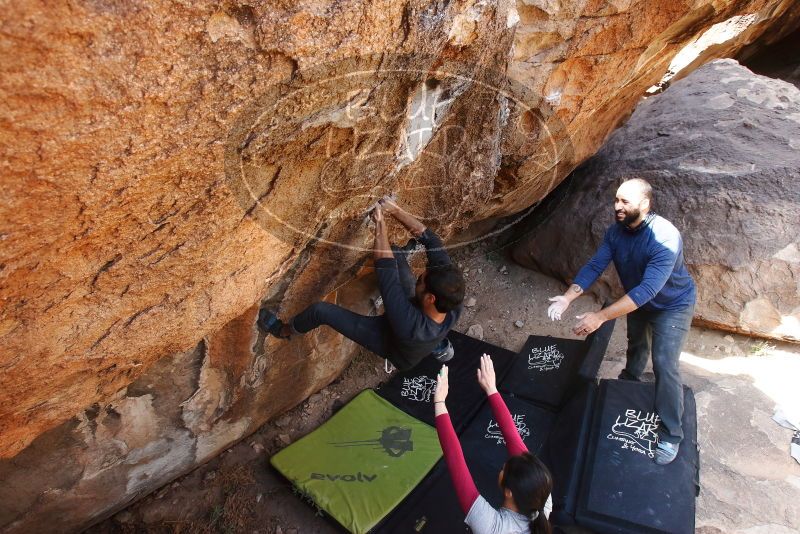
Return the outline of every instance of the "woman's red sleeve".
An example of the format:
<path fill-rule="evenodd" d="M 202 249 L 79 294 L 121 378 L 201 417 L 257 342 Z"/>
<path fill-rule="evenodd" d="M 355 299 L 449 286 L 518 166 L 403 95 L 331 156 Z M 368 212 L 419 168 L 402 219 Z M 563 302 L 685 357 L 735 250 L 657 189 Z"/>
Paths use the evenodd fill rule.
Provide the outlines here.
<path fill-rule="evenodd" d="M 494 417 L 497 421 L 505 441 L 509 455 L 514 456 L 528 452 L 528 450 L 518 432 L 517 428 L 505 403 L 499 393 L 495 393 L 487 397 L 492 410 Z"/>
<path fill-rule="evenodd" d="M 462 449 L 452 425 L 449 414 L 445 413 L 437 416 L 435 422 L 439 439 L 452 481 L 456 491 L 459 503 L 464 513 L 468 513 L 479 494 L 465 461 Z"/>

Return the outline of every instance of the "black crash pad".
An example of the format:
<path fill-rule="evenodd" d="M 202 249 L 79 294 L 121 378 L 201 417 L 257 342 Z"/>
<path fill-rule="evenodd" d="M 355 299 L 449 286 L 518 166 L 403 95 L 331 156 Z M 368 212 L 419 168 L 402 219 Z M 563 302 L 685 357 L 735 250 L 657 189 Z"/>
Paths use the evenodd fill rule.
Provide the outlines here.
<path fill-rule="evenodd" d="M 615 323 L 614 321 L 607 321 L 596 331 L 584 340 L 576 340 L 543 336 L 530 336 L 505 378 L 500 384 L 500 390 L 556 410 L 560 409 L 576 392 L 582 383 L 595 378 L 608 345 Z"/>
<path fill-rule="evenodd" d="M 448 336 L 454 347 L 454 357 L 448 362 L 450 389 L 447 402 L 452 422 L 457 433 L 462 429 L 485 400 L 485 395 L 477 382 L 476 372 L 480 365 L 480 358 L 484 352 L 492 356 L 498 383 L 510 367 L 516 355 L 510 351 L 470 337 L 452 330 Z M 433 394 L 435 390 L 436 377 L 443 364 L 431 357 L 427 357 L 413 369 L 397 373 L 385 384 L 376 390 L 379 395 L 407 413 L 429 424 L 434 426 Z"/>
<path fill-rule="evenodd" d="M 591 435 L 579 494 L 576 523 L 599 533 L 683 533 L 694 532 L 695 516 L 695 500 L 699 487 L 699 470 L 697 442 L 696 407 L 692 390 L 684 388 L 683 440 L 677 458 L 670 465 L 660 466 L 653 462 L 656 441 L 657 421 L 654 408 L 655 384 L 616 380 L 603 380 L 601 384 L 593 419 Z"/>
<path fill-rule="evenodd" d="M 432 471 L 411 493 L 380 525 L 373 530 L 373 534 L 397 534 L 418 533 L 429 534 L 471 532 L 464 522 L 465 515 L 460 509 L 445 462 L 441 460 Z"/>
<path fill-rule="evenodd" d="M 428 476 L 388 517 L 375 531 L 385 533 L 401 533 L 416 532 L 431 533 L 470 532 L 464 523 L 465 515 L 459 506 L 446 465 L 442 459 Z M 498 475 L 508 456 L 507 449 L 491 412 L 490 406 L 486 402 L 459 437 L 467 465 L 478 490 L 492 506 L 499 507 L 502 503 L 502 495 L 498 485 Z M 556 418 L 551 412 L 520 399 L 504 396 L 507 405 L 517 425 L 524 442 L 532 453 L 540 453 Z"/>
<path fill-rule="evenodd" d="M 574 397 L 570 398 L 559 413 L 543 449 L 541 457 L 550 470 L 553 477 L 553 508 L 550 518 L 553 524 L 574 524 L 574 516 L 576 511 L 578 492 L 590 434 L 594 405 L 597 394 L 597 385 L 593 382 L 587 382 L 579 390 Z"/>

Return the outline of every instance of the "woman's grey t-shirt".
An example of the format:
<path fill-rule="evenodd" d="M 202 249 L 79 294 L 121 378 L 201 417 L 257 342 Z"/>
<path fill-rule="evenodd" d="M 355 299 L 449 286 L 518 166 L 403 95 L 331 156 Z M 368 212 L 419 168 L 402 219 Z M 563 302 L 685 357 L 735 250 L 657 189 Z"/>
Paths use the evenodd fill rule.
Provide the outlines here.
<path fill-rule="evenodd" d="M 530 518 L 506 508 L 495 509 L 479 494 L 466 517 L 465 522 L 472 530 L 473 534 L 530 534 Z M 549 518 L 552 507 L 552 497 L 548 496 L 544 509 L 545 516 Z"/>

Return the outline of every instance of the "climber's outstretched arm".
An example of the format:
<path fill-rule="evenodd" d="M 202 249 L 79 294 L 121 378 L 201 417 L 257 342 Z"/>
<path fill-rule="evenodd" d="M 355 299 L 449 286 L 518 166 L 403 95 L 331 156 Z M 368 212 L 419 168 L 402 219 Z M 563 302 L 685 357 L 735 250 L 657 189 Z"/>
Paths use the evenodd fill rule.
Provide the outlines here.
<path fill-rule="evenodd" d="M 383 258 L 393 259 L 394 256 L 389 243 L 386 222 L 383 216 L 383 212 L 381 206 L 379 205 L 374 208 L 372 215 L 375 225 L 374 248 L 374 257 L 376 261 Z"/>
<path fill-rule="evenodd" d="M 385 197 L 379 201 L 379 206 L 383 208 L 384 213 L 391 215 L 405 227 L 416 237 L 421 236 L 426 229 L 425 225 L 408 212 L 401 208 L 391 199 L 391 198 Z"/>

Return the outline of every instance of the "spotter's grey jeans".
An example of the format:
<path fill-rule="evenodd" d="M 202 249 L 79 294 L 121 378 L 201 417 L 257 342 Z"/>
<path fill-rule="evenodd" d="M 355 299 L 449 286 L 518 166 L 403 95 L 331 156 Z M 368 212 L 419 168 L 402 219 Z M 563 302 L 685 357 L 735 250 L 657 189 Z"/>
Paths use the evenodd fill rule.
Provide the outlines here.
<path fill-rule="evenodd" d="M 694 303 L 686 309 L 672 311 L 654 311 L 639 309 L 627 315 L 627 332 L 628 342 L 626 372 L 636 378 L 640 378 L 645 368 L 652 348 L 653 366 L 656 386 L 655 407 L 662 424 L 660 439 L 672 443 L 678 443 L 684 438 L 681 423 L 683 412 L 683 391 L 679 368 L 679 357 L 688 335 L 694 310 Z"/>

